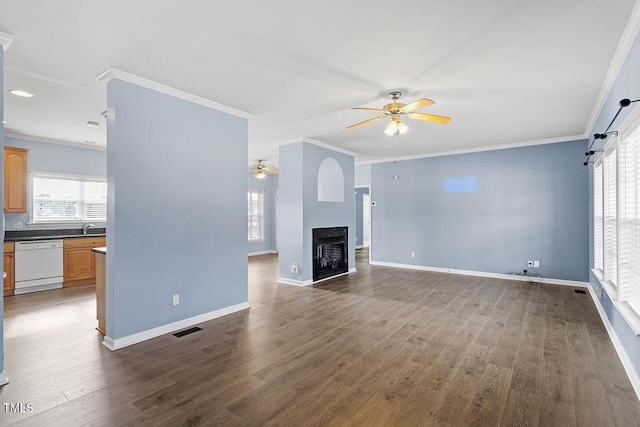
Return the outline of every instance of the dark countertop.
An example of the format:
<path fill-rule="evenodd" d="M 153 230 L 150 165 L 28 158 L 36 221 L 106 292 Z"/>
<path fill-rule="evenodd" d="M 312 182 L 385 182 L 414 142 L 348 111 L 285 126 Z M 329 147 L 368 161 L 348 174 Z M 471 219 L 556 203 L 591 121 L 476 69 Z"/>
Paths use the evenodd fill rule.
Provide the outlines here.
<path fill-rule="evenodd" d="M 93 251 L 94 252 L 106 255 L 107 249 L 106 247 L 97 247 L 92 249 Z"/>
<path fill-rule="evenodd" d="M 102 237 L 106 236 L 106 230 L 102 228 L 89 229 L 88 234 L 82 234 L 82 229 L 66 229 L 48 230 L 6 231 L 4 241 L 7 242 L 30 241 L 37 240 L 48 240 L 70 238 L 95 237 Z"/>

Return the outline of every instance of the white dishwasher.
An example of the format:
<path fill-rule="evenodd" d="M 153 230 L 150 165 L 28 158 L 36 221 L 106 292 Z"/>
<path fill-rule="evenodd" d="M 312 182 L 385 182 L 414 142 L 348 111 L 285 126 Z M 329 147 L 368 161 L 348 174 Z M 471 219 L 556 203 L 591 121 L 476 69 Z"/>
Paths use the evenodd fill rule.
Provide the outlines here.
<path fill-rule="evenodd" d="M 45 240 L 22 242 L 15 242 L 15 287 L 14 294 L 22 294 L 32 292 L 61 288 L 63 280 L 63 240 Z"/>

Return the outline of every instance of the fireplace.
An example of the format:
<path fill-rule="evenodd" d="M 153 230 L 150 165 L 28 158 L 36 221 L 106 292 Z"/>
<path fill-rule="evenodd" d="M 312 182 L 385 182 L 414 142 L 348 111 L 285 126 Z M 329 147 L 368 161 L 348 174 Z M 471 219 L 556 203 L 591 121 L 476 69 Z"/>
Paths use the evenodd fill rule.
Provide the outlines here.
<path fill-rule="evenodd" d="M 330 228 L 319 228 L 313 229 L 313 282 L 348 272 L 348 257 L 347 253 L 348 241 L 348 227 L 334 227 Z"/>

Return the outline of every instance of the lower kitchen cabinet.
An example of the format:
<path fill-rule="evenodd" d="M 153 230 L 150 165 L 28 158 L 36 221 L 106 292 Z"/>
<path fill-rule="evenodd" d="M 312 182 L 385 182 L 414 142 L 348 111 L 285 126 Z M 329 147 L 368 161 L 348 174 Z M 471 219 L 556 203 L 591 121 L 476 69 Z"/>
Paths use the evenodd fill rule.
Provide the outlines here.
<path fill-rule="evenodd" d="M 7 274 L 4 280 L 4 284 L 3 288 L 5 296 L 9 295 L 13 295 L 15 286 L 15 279 L 14 270 L 15 266 L 14 253 L 14 242 L 5 242 L 3 248 L 4 253 L 3 258 L 3 271 Z"/>
<path fill-rule="evenodd" d="M 91 283 L 95 283 L 96 279 L 95 268 L 95 255 L 92 248 L 106 246 L 106 239 L 103 237 L 87 237 L 85 238 L 70 238 L 64 239 L 64 287 L 73 286 Z"/>

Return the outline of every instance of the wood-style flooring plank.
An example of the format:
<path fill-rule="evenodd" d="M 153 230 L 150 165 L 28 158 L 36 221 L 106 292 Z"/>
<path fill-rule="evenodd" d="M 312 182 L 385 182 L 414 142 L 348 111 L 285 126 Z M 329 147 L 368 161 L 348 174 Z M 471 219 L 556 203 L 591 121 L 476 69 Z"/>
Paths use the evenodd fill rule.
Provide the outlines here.
<path fill-rule="evenodd" d="M 96 331 L 94 286 L 89 285 L 5 298 L 5 368 L 12 382 L 0 389 L 2 402 L 33 403 L 33 413 L 0 413 L 0 425 L 253 426 L 401 426 L 426 425 L 459 426 L 535 425 L 544 426 L 630 426 L 640 419 L 640 405 L 590 297 L 574 293 L 571 287 L 370 266 L 366 249 L 356 251 L 356 273 L 304 288 L 277 283 L 277 255 L 252 256 L 249 261 L 249 298 L 251 309 L 197 325 L 203 330 L 178 339 L 169 334 L 112 352 L 103 346 Z"/>

